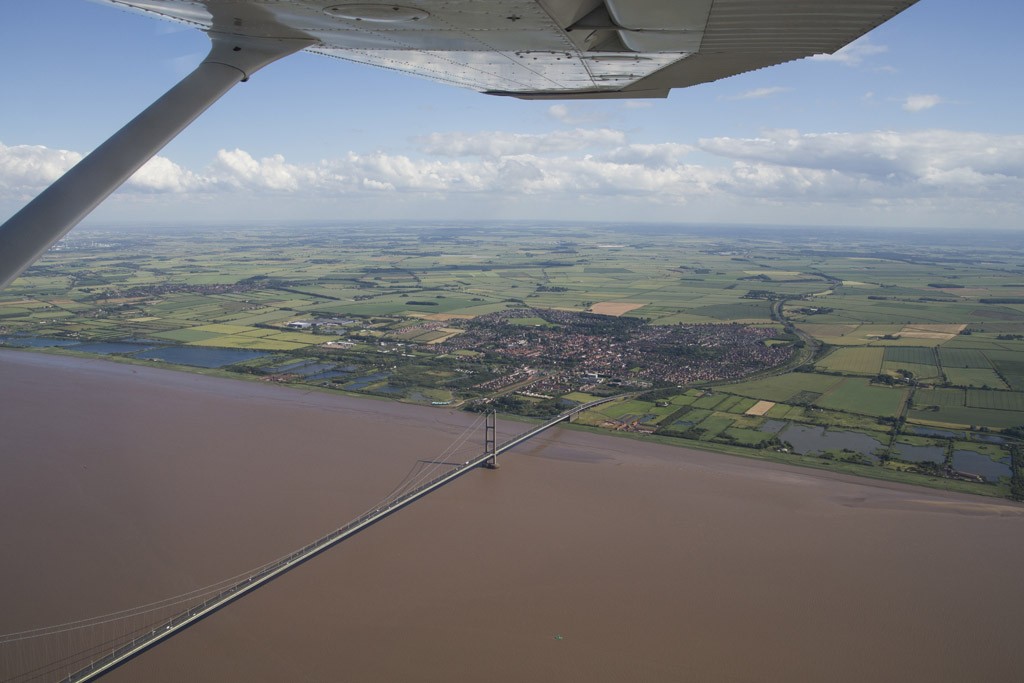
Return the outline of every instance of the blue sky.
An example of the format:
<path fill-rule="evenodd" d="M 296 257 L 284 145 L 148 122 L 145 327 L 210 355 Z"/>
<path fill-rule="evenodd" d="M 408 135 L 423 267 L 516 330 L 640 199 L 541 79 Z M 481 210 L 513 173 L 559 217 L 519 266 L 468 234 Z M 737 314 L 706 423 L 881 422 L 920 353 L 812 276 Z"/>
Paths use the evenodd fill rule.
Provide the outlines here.
<path fill-rule="evenodd" d="M 438 220 L 488 218 L 944 227 L 1024 228 L 1024 81 L 1017 34 L 1024 23 L 1024 4 L 1004 0 L 970 6 L 959 0 L 924 0 L 831 59 L 806 60 L 675 92 L 666 100 L 551 103 L 495 98 L 375 68 L 302 53 L 272 65 L 229 93 L 161 153 L 156 160 L 87 219 L 87 224 L 408 218 Z M 4 0 L 0 37 L 0 219 L 8 217 L 62 171 L 157 98 L 204 57 L 208 42 L 200 32 L 85 0 Z"/>

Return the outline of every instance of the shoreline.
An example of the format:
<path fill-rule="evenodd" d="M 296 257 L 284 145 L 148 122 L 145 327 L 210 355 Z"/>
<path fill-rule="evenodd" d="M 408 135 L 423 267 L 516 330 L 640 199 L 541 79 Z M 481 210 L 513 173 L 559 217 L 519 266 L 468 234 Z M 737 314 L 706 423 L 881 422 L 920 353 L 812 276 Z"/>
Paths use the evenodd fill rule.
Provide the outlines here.
<path fill-rule="evenodd" d="M 508 453 L 501 470 L 472 472 L 108 674 L 111 681 L 332 680 L 621 680 L 638 675 L 652 681 L 707 680 L 817 681 L 1006 679 L 1024 664 L 1024 654 L 1011 645 L 1021 628 L 1019 575 L 1024 569 L 1024 507 L 1017 504 L 664 445 L 557 427 Z M 0 633 L 102 614 L 213 583 L 294 550 L 374 504 L 423 457 L 446 450 L 475 417 L 465 412 L 349 397 L 68 356 L 0 353 L 0 430 L 8 446 L 0 455 L 0 532 L 10 550 L 0 580 L 12 589 L 0 621 Z M 500 435 L 522 431 L 521 422 L 505 422 Z"/>
<path fill-rule="evenodd" d="M 593 426 L 569 423 L 560 427 L 600 437 L 607 437 L 715 456 L 729 456 L 753 462 L 768 463 L 813 472 L 842 480 L 900 487 L 969 496 L 1024 507 L 1024 504 L 1000 495 L 995 486 L 933 476 L 825 460 L 811 456 L 779 453 L 712 443 L 697 445 L 679 442 L 671 437 L 612 431 Z M 162 364 L 122 357 L 102 357 L 65 350 L 59 347 L 25 348 L 0 348 L 0 354 L 21 354 L 32 357 L 77 360 L 87 363 L 96 363 L 213 379 L 232 380 L 252 386 L 272 387 L 304 396 L 313 395 L 358 401 L 362 400 L 426 410 L 469 415 L 451 406 L 434 406 L 402 401 L 382 396 L 311 386 L 297 386 L 266 381 L 256 376 L 213 369 Z M 514 415 L 501 415 L 503 421 L 524 424 L 537 424 L 543 420 Z"/>

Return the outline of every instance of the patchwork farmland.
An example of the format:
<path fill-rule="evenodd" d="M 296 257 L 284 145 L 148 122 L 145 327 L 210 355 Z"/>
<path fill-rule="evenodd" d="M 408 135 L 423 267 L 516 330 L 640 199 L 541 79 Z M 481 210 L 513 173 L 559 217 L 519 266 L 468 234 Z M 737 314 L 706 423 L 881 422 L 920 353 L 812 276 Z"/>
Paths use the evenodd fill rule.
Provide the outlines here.
<path fill-rule="evenodd" d="M 473 224 L 432 227 L 398 224 L 333 228 L 75 231 L 0 296 L 0 345 L 50 353 L 102 355 L 108 358 L 399 400 L 539 416 L 599 396 L 627 393 L 630 399 L 603 405 L 582 419 L 594 428 L 885 478 L 1009 496 L 1015 470 L 1003 463 L 1017 452 L 1024 419 L 1024 247 L 1003 235 L 975 234 L 967 245 L 954 236 L 838 234 L 825 245 L 801 229 L 758 230 L 698 228 Z M 989 458 L 993 468 L 973 472 L 965 451 Z M 577 345 L 558 350 L 557 335 Z M 730 347 L 746 354 L 729 360 Z"/>

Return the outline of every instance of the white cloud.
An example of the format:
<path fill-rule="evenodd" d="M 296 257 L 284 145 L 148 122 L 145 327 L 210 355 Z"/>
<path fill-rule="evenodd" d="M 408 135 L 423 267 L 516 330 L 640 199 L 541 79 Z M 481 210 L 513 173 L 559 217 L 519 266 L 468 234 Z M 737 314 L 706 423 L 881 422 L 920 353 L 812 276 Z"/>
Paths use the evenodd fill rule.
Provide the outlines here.
<path fill-rule="evenodd" d="M 547 114 L 556 120 L 565 123 L 572 123 L 576 122 L 572 119 L 568 105 L 562 104 L 557 104 L 549 106 Z"/>
<path fill-rule="evenodd" d="M 350 153 L 343 159 L 321 162 L 317 187 L 332 192 L 351 190 L 363 187 L 379 187 L 401 192 L 452 192 L 479 191 L 492 188 L 496 170 L 493 162 L 442 161 L 415 159 L 402 155 L 393 155 L 377 152 L 369 154 Z"/>
<path fill-rule="evenodd" d="M 1024 136 L 933 130 L 911 132 L 807 133 L 791 130 L 770 130 L 757 137 L 700 139 L 694 146 L 680 142 L 632 143 L 624 132 L 607 129 L 580 130 L 537 134 L 493 133 L 464 135 L 449 133 L 426 136 L 417 155 L 354 152 L 310 163 L 295 163 L 278 154 L 258 158 L 243 149 L 221 150 L 206 168 L 191 171 L 162 156 L 151 161 L 132 178 L 113 202 L 124 204 L 144 195 L 147 208 L 161 201 L 174 208 L 188 204 L 224 207 L 276 206 L 301 212 L 304 207 L 373 206 L 383 213 L 396 207 L 410 208 L 460 198 L 448 206 L 510 207 L 526 216 L 532 211 L 558 211 L 581 218 L 604 219 L 616 214 L 644 219 L 680 217 L 672 207 L 686 204 L 689 216 L 700 207 L 717 220 L 736 220 L 740 211 L 747 220 L 785 220 L 785 216 L 816 214 L 850 224 L 866 212 L 882 211 L 890 223 L 894 216 L 930 216 L 937 220 L 972 220 L 983 215 L 1007 225 L 1024 217 Z M 30 146 L 0 147 L 0 201 L 13 208 L 43 188 L 80 157 L 77 153 Z"/>
<path fill-rule="evenodd" d="M 682 158 L 696 150 L 693 146 L 676 143 L 659 143 L 657 144 L 635 144 L 618 147 L 603 155 L 604 160 L 616 163 L 640 165 L 651 167 L 666 167 L 680 164 Z"/>
<path fill-rule="evenodd" d="M 761 99 L 777 94 L 791 91 L 793 89 L 788 87 L 775 86 L 773 87 L 765 87 L 749 90 L 734 96 L 728 97 L 725 99 L 734 100 Z"/>
<path fill-rule="evenodd" d="M 82 155 L 76 152 L 50 149 L 42 146 L 23 145 L 9 146 L 0 143 L 0 194 L 19 197 L 34 194 L 57 179 L 65 172 L 81 160 Z"/>
<path fill-rule="evenodd" d="M 575 104 L 571 106 L 567 104 L 556 104 L 548 106 L 548 113 L 549 117 L 561 123 L 572 125 L 595 124 L 606 119 L 606 114 L 599 108 L 595 108 L 591 103 L 584 103 L 580 104 Z"/>
<path fill-rule="evenodd" d="M 576 129 L 571 131 L 558 131 L 541 134 L 527 134 L 496 131 L 470 134 L 454 133 L 434 133 L 421 139 L 421 149 L 428 154 L 456 157 L 463 156 L 477 156 L 494 157 L 518 154 L 562 152 L 624 144 L 626 140 L 624 132 L 607 129 Z"/>
<path fill-rule="evenodd" d="M 651 167 L 639 164 L 623 163 L 587 156 L 580 158 L 543 158 L 530 156 L 507 160 L 501 163 L 515 163 L 518 171 L 515 183 L 510 187 L 503 184 L 493 190 L 506 189 L 527 194 L 562 194 L 571 197 L 620 197 L 643 196 L 656 202 L 683 203 L 691 196 L 707 194 L 713 184 L 721 179 L 721 171 L 692 166 Z M 530 168 L 530 175 L 522 173 L 525 168 Z"/>
<path fill-rule="evenodd" d="M 654 103 L 649 100 L 643 99 L 644 100 L 636 99 L 628 99 L 623 102 L 623 106 L 624 108 L 633 110 L 650 108 L 654 106 Z"/>
<path fill-rule="evenodd" d="M 165 157 L 157 156 L 150 160 L 129 179 L 126 187 L 144 192 L 161 193 L 183 193 L 191 191 L 201 191 L 206 183 L 203 178 L 183 168 Z"/>
<path fill-rule="evenodd" d="M 764 137 L 751 139 L 731 138 L 716 138 L 701 140 L 698 146 L 704 151 L 748 164 L 766 163 L 781 167 L 833 173 L 859 183 L 877 183 L 875 190 L 888 194 L 914 195 L 918 193 L 930 194 L 930 188 L 942 185 L 951 191 L 963 191 L 957 179 L 970 177 L 972 189 L 985 188 L 993 191 L 1012 186 L 1024 191 L 1024 135 L 1001 135 L 934 130 L 905 133 L 890 132 L 805 134 L 784 130 L 768 132 Z"/>
<path fill-rule="evenodd" d="M 932 108 L 944 101 L 940 96 L 931 94 L 932 95 L 912 95 L 907 97 L 903 105 L 903 109 L 910 112 L 916 112 Z"/>
<path fill-rule="evenodd" d="M 809 59 L 820 61 L 835 62 L 851 67 L 860 65 L 867 59 L 876 55 L 882 54 L 888 51 L 888 46 L 873 44 L 869 38 L 861 38 L 849 44 L 832 54 L 821 54 L 810 57 Z"/>
<path fill-rule="evenodd" d="M 29 198 L 54 182 L 83 158 L 82 154 L 66 150 L 57 150 L 35 145 L 6 146 L 0 143 L 0 196 Z M 157 156 L 152 159 L 135 173 L 126 184 L 126 188 L 137 191 L 162 193 L 173 192 L 184 192 L 201 189 L 204 181 L 201 177 L 183 168 L 166 158 Z"/>
<path fill-rule="evenodd" d="M 282 191 L 294 191 L 317 183 L 317 173 L 311 169 L 286 163 L 283 156 L 279 154 L 257 160 L 244 150 L 220 150 L 212 167 L 213 182 L 224 183 L 233 187 L 259 190 Z"/>

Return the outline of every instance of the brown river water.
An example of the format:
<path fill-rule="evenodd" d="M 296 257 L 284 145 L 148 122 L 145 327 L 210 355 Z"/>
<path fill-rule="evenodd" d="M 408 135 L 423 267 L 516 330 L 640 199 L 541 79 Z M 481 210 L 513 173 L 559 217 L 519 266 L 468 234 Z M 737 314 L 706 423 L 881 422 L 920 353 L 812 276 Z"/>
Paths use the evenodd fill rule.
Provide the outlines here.
<path fill-rule="evenodd" d="M 1019 681 L 1024 664 L 1024 506 L 557 428 L 503 456 L 500 471 L 474 471 L 137 657 L 105 677 L 106 681 L 906 681 Z M 418 459 L 438 457 L 475 418 L 469 414 L 119 364 L 0 350 L 0 634 L 105 613 L 211 584 L 292 551 L 349 520 L 384 497 Z M 525 430 L 499 417 L 499 438 Z"/>

